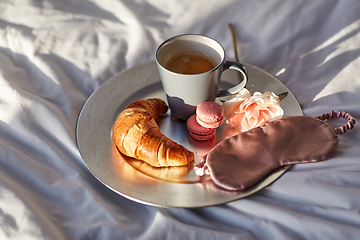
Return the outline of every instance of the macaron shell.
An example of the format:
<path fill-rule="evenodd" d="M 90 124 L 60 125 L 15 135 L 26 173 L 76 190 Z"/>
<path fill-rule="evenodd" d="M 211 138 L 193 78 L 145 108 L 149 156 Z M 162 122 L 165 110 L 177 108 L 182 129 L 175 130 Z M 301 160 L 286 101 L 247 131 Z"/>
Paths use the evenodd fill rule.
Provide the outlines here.
<path fill-rule="evenodd" d="M 204 135 L 197 135 L 192 132 L 189 132 L 191 137 L 197 140 L 203 141 L 212 139 L 215 135 L 215 132 L 212 133 L 214 134 Z"/>
<path fill-rule="evenodd" d="M 192 137 L 197 140 L 208 140 L 214 137 L 215 135 L 216 129 L 214 128 L 206 128 L 200 125 L 196 120 L 196 115 L 192 115 L 188 120 L 187 123 L 187 127 L 191 136 Z"/>

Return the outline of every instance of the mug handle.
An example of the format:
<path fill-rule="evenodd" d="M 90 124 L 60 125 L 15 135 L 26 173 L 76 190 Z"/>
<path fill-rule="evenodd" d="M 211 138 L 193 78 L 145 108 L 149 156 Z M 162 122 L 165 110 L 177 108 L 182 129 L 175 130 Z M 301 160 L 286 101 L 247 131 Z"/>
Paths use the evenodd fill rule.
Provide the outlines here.
<path fill-rule="evenodd" d="M 221 97 L 226 96 L 237 93 L 238 92 L 244 88 L 247 82 L 248 78 L 248 71 L 246 67 L 242 64 L 238 62 L 230 61 L 225 61 L 223 65 L 223 67 L 222 71 L 229 70 L 227 69 L 232 69 L 238 71 L 241 75 L 243 80 L 237 85 L 231 88 L 227 89 L 219 90 L 217 97 Z"/>

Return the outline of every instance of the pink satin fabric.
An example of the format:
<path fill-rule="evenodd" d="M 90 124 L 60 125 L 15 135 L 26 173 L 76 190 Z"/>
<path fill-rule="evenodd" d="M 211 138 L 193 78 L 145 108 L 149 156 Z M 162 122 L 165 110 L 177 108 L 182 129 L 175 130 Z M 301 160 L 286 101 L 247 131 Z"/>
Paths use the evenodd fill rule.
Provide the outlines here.
<path fill-rule="evenodd" d="M 261 181 L 279 167 L 292 164 L 316 162 L 326 160 L 336 152 L 339 140 L 337 135 L 333 128 L 327 123 L 314 117 L 304 116 L 295 116 L 280 119 L 269 123 L 262 127 L 258 127 L 242 133 L 221 142 L 209 152 L 206 158 L 206 162 L 198 165 L 199 170 L 206 170 L 210 175 L 215 184 L 227 190 L 243 190 L 252 186 Z"/>

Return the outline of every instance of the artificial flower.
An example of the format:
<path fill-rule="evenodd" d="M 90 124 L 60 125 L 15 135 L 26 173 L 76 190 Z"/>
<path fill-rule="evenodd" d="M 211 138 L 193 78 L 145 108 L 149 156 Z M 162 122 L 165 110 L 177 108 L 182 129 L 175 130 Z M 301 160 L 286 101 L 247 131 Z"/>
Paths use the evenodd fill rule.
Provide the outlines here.
<path fill-rule="evenodd" d="M 247 131 L 253 128 L 265 125 L 266 123 L 282 118 L 284 113 L 283 109 L 280 106 L 280 100 L 278 96 L 272 92 L 267 91 L 264 93 L 256 92 L 251 96 L 248 90 L 244 91 L 234 96 L 225 102 L 223 105 L 225 113 L 225 120 L 226 124 L 242 132 Z"/>

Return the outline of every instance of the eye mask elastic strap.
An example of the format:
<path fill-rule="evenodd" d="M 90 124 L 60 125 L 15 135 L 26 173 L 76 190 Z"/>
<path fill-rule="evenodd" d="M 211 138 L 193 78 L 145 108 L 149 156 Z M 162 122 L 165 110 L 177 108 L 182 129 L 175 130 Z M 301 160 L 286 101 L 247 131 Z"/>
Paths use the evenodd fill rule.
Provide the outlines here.
<path fill-rule="evenodd" d="M 348 122 L 342 126 L 337 128 L 334 128 L 334 132 L 335 131 L 337 135 L 345 133 L 348 130 L 353 129 L 354 126 L 356 122 L 355 118 L 348 113 L 343 111 L 331 111 L 333 112 L 323 114 L 319 116 L 315 117 L 316 118 L 317 118 L 324 121 L 329 120 L 335 118 L 340 118 L 340 117 L 344 118 L 348 120 Z"/>

